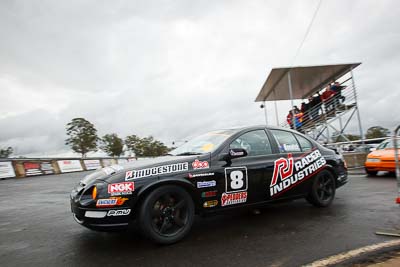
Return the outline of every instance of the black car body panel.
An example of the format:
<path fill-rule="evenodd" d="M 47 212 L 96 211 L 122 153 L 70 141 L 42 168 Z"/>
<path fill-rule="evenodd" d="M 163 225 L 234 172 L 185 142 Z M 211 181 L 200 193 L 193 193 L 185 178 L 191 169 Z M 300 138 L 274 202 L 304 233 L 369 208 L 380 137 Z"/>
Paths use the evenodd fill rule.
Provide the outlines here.
<path fill-rule="evenodd" d="M 112 166 L 98 170 L 84 178 L 80 183 L 71 193 L 71 209 L 77 222 L 92 229 L 106 229 L 127 227 L 137 216 L 141 201 L 153 190 L 159 186 L 174 184 L 182 187 L 190 194 L 195 204 L 196 214 L 203 214 L 212 213 L 234 208 L 265 204 L 283 200 L 304 197 L 309 193 L 313 177 L 322 169 L 328 170 L 335 176 L 336 189 L 347 182 L 347 170 L 343 157 L 317 143 L 311 139 L 295 131 L 279 128 L 259 126 L 237 129 L 222 143 L 213 151 L 199 155 L 177 156 L 166 156 L 150 159 L 139 160 L 120 166 Z M 262 155 L 235 156 L 231 145 L 247 133 L 254 133 L 254 131 L 264 131 L 269 148 L 271 153 Z M 274 131 L 294 134 L 299 147 L 295 149 L 303 150 L 303 146 L 299 140 L 303 138 L 311 144 L 307 151 L 284 152 L 285 147 L 280 144 Z M 94 200 L 92 195 L 94 186 L 97 192 Z"/>

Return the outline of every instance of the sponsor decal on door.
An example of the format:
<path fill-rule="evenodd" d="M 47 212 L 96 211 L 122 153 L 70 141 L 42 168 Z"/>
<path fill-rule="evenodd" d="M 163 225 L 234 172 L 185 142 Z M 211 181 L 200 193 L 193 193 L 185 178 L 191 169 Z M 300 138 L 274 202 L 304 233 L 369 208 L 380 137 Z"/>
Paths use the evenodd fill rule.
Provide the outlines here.
<path fill-rule="evenodd" d="M 287 158 L 280 158 L 274 161 L 274 170 L 273 175 L 270 186 L 270 195 L 273 197 L 278 195 L 307 179 L 318 172 L 324 168 L 326 161 L 321 154 L 319 150 L 315 150 L 307 154 L 296 159 L 293 158 L 291 153 L 289 153 Z"/>

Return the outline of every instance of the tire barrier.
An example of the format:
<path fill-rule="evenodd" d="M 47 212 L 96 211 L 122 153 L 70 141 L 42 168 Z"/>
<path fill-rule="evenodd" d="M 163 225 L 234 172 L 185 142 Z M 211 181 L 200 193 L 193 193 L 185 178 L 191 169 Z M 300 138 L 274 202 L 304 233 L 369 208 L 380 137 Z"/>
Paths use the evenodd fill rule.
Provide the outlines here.
<path fill-rule="evenodd" d="M 40 159 L 36 158 L 18 158 L 0 159 L 0 179 L 18 178 L 43 175 L 57 174 L 92 170 L 116 164 L 121 164 L 136 160 L 136 158 L 128 157 L 121 158 L 87 158 L 83 159 L 79 158 L 60 158 L 54 159 L 44 158 Z"/>

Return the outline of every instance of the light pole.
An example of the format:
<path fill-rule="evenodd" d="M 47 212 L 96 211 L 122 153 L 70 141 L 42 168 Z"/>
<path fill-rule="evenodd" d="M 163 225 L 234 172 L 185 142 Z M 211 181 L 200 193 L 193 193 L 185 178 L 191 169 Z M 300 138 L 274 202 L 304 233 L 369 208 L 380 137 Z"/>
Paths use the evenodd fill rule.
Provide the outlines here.
<path fill-rule="evenodd" d="M 266 106 L 266 102 L 264 101 L 262 102 L 264 103 L 259 106 L 261 107 L 259 108 L 264 109 L 265 121 L 266 125 L 268 125 L 267 113 Z"/>

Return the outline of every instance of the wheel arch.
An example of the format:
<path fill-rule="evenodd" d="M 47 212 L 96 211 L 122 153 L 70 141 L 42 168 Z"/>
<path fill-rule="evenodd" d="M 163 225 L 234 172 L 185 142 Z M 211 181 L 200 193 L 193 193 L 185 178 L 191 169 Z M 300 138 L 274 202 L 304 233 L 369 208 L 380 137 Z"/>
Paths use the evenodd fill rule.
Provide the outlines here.
<path fill-rule="evenodd" d="M 334 176 L 335 186 L 336 187 L 338 183 L 337 180 L 339 176 L 335 168 L 330 164 L 326 164 L 325 168 L 323 169 L 328 171 Z"/>

